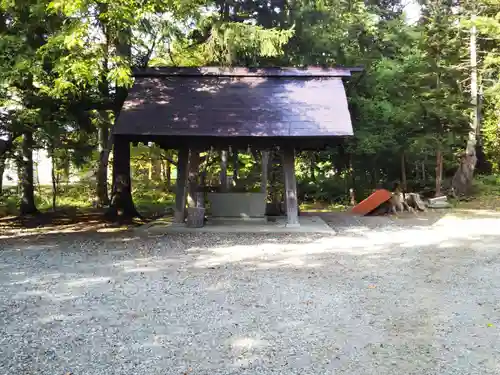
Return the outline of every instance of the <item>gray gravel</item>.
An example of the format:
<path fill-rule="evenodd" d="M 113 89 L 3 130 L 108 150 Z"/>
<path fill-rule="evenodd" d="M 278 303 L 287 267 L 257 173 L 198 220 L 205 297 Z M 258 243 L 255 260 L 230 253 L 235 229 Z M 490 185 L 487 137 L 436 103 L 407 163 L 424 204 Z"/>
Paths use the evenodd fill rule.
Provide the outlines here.
<path fill-rule="evenodd" d="M 432 225 L 386 222 L 371 230 L 360 222 L 342 226 L 338 236 L 302 235 L 251 235 L 181 234 L 154 238 L 132 233 L 106 236 L 75 235 L 55 236 L 26 242 L 0 241 L 0 374 L 228 374 L 500 374 L 500 330 L 500 222 L 498 218 L 485 217 L 466 220 L 444 219 Z"/>

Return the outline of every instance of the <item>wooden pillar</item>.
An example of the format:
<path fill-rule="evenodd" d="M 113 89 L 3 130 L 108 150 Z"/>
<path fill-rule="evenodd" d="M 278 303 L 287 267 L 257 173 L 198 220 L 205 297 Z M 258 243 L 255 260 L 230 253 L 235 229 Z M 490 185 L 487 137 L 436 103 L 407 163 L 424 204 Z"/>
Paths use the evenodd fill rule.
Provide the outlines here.
<path fill-rule="evenodd" d="M 188 168 L 189 154 L 189 150 L 186 146 L 178 151 L 177 178 L 176 185 L 175 211 L 174 223 L 183 223 L 185 218 L 186 194 L 186 183 Z"/>
<path fill-rule="evenodd" d="M 189 164 L 188 187 L 188 207 L 197 207 L 197 196 L 199 172 L 200 160 L 200 154 L 198 150 L 191 149 L 189 157 Z"/>
<path fill-rule="evenodd" d="M 298 210 L 297 187 L 294 168 L 295 168 L 294 160 L 295 154 L 293 147 L 286 147 L 283 151 L 283 166 L 285 185 L 285 198 L 287 217 L 287 227 L 296 227 L 300 226 L 298 218 Z"/>
<path fill-rule="evenodd" d="M 238 150 L 234 148 L 232 148 L 232 155 L 233 175 L 233 186 L 236 187 L 238 182 L 239 166 L 239 161 Z"/>
<path fill-rule="evenodd" d="M 111 203 L 107 213 L 109 216 L 114 217 L 118 216 L 119 212 L 122 212 L 122 216 L 126 218 L 140 217 L 134 205 L 131 192 L 130 159 L 130 145 L 129 141 L 118 136 L 115 136 L 113 150 L 113 189 Z"/>
<path fill-rule="evenodd" d="M 168 191 L 170 191 L 171 187 L 171 163 L 168 159 L 165 164 L 165 176 L 167 188 Z"/>
<path fill-rule="evenodd" d="M 262 151 L 262 159 L 261 180 L 261 192 L 263 193 L 267 193 L 268 175 L 269 155 L 269 151 Z"/>
<path fill-rule="evenodd" d="M 31 130 L 27 130 L 23 135 L 22 146 L 22 178 L 19 182 L 22 188 L 22 198 L 20 206 L 20 211 L 21 215 L 36 214 L 38 211 L 35 204 L 34 191 L 34 175 L 33 152 L 33 134 Z"/>
<path fill-rule="evenodd" d="M 228 150 L 222 150 L 221 153 L 221 165 L 220 180 L 221 190 L 224 192 L 228 191 L 227 176 L 228 154 Z"/>

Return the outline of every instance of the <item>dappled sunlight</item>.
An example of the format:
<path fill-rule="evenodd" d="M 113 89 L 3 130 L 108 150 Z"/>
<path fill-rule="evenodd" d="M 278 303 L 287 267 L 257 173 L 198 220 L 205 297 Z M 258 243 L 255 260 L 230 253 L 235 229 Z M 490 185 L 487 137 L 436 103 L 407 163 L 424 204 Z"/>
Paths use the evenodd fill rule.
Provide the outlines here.
<path fill-rule="evenodd" d="M 233 367 L 237 367 L 239 368 L 257 364 L 261 361 L 268 350 L 273 344 L 265 340 L 256 338 L 248 337 L 237 337 L 237 338 L 230 340 L 231 355 L 235 358 L 235 362 L 233 363 Z"/>
<path fill-rule="evenodd" d="M 30 277 L 23 280 L 20 280 L 14 281 L 8 284 L 9 285 L 14 285 L 33 284 L 37 284 L 42 285 L 47 282 L 45 282 L 41 279 L 37 277 Z M 12 276 L 17 276 L 15 275 L 20 273 L 11 273 Z"/>
<path fill-rule="evenodd" d="M 96 233 L 117 233 L 129 230 L 131 228 L 124 226 L 122 227 L 110 227 L 97 229 Z"/>
<path fill-rule="evenodd" d="M 181 260 L 175 258 L 153 257 L 144 257 L 140 258 L 136 258 L 133 260 L 128 260 L 116 262 L 112 263 L 112 267 L 120 268 L 122 272 L 126 274 L 139 273 L 141 274 L 159 272 L 175 265 L 181 262 Z"/>
<path fill-rule="evenodd" d="M 229 264 L 237 264 L 241 266 L 255 267 L 263 269 L 269 268 L 286 267 L 314 268 L 322 265 L 322 259 L 334 254 L 349 254 L 355 256 L 379 254 L 389 256 L 390 252 L 427 246 L 437 246 L 435 248 L 450 249 L 465 241 L 473 241 L 478 239 L 482 236 L 500 236 L 500 219 L 476 218 L 465 220 L 449 215 L 428 226 L 393 227 L 386 226 L 376 230 L 363 226 L 357 227 L 344 231 L 344 234 L 335 236 L 318 236 L 314 239 L 306 236 L 296 243 L 283 244 L 278 241 L 260 243 L 248 245 L 233 245 L 204 248 L 196 247 L 188 248 L 187 253 L 195 257 L 194 267 L 205 268 Z"/>
<path fill-rule="evenodd" d="M 273 268 L 281 266 L 304 267 L 313 267 L 310 263 L 309 257 L 332 253 L 342 252 L 354 254 L 362 254 L 381 251 L 383 250 L 382 246 L 374 245 L 369 245 L 366 240 L 359 240 L 354 242 L 352 238 L 344 237 L 327 237 L 319 240 L 304 243 L 290 244 L 269 243 L 250 245 L 239 245 L 223 247 L 211 248 L 200 250 L 189 249 L 188 252 L 192 252 L 197 253 L 197 259 L 193 265 L 195 267 L 205 268 L 230 263 L 237 263 L 252 264 L 261 268 L 266 268 L 265 264 Z M 321 263 L 313 261 L 314 267 L 317 267 Z M 388 247 L 386 251 L 391 251 Z"/>
<path fill-rule="evenodd" d="M 43 286 L 47 284 L 51 283 L 63 276 L 59 273 L 52 273 L 50 274 L 41 275 L 37 276 L 27 277 L 23 280 L 16 280 L 9 283 L 6 285 L 17 285 L 32 284 L 38 286 Z M 26 272 L 19 271 L 9 272 L 9 276 L 16 278 L 20 276 L 26 276 Z"/>
<path fill-rule="evenodd" d="M 459 208 L 461 209 L 457 210 L 455 215 L 459 214 L 457 215 L 463 214 L 465 217 L 470 218 L 474 216 L 478 216 L 482 217 L 486 216 L 489 217 L 493 217 L 500 218 L 500 211 L 489 210 L 483 209 L 473 209 Z"/>
<path fill-rule="evenodd" d="M 259 339 L 247 337 L 240 337 L 242 338 L 237 338 L 232 340 L 231 345 L 233 349 L 237 352 L 239 352 L 251 350 L 257 348 L 265 347 L 269 345 L 267 341 Z"/>
<path fill-rule="evenodd" d="M 50 293 L 46 291 L 38 290 L 32 290 L 30 291 L 20 292 L 15 295 L 14 298 L 19 299 L 23 299 L 27 297 L 35 297 L 44 298 L 48 300 L 58 302 L 71 300 L 79 297 L 70 293 Z"/>
<path fill-rule="evenodd" d="M 304 268 L 311 268 L 309 269 L 321 267 L 323 264 L 318 262 L 314 263 L 308 262 L 298 257 L 288 258 L 279 260 L 265 261 L 254 262 L 250 262 L 242 263 L 252 266 L 254 266 L 260 269 L 269 269 L 285 267 Z"/>
<path fill-rule="evenodd" d="M 66 282 L 66 286 L 71 287 L 82 287 L 91 286 L 95 285 L 109 282 L 111 279 L 110 277 L 95 277 L 91 278 L 82 278 L 72 281 Z"/>
<path fill-rule="evenodd" d="M 150 263 L 153 259 L 152 257 L 148 257 L 144 258 L 140 257 L 142 258 L 137 258 L 130 260 L 126 260 L 115 262 L 112 267 L 125 267 L 123 268 L 129 267 L 133 267 Z"/>
<path fill-rule="evenodd" d="M 140 272 L 138 273 L 145 272 L 155 272 L 160 271 L 160 269 L 155 267 L 137 267 L 133 268 L 125 268 L 124 271 L 126 273 L 131 273 Z"/>
<path fill-rule="evenodd" d="M 228 281 L 221 281 L 223 282 L 218 282 L 214 284 L 207 287 L 206 290 L 208 292 L 216 292 L 226 290 L 230 290 L 232 287 L 232 282 Z"/>
<path fill-rule="evenodd" d="M 394 345 L 418 345 L 422 342 L 433 342 L 435 337 L 446 341 L 446 334 L 434 328 L 455 329 L 451 320 L 481 317 L 484 309 L 496 307 L 498 285 L 495 274 L 498 269 L 496 231 L 491 218 L 474 218 L 469 227 L 449 217 L 432 225 L 387 224 L 375 229 L 369 224 L 385 224 L 379 221 L 338 230 L 336 236 L 312 233 L 278 234 L 181 234 L 152 237 L 124 233 L 92 240 L 82 236 L 82 246 L 68 247 L 66 242 L 49 242 L 48 247 L 36 242 L 27 242 L 17 250 L 3 252 L 1 290 L 8 300 L 3 318 L 14 330 L 10 338 L 25 334 L 24 320 L 30 323 L 30 332 L 44 332 L 58 356 L 67 337 L 76 336 L 81 344 L 90 345 L 92 339 L 106 352 L 118 352 L 122 358 L 134 358 L 141 353 L 163 359 L 162 368 L 171 368 L 174 362 L 179 373 L 200 373 L 200 358 L 208 358 L 206 368 L 254 369 L 260 366 L 290 366 L 301 369 L 337 353 L 362 352 L 395 354 L 388 340 L 399 340 Z M 469 290 L 477 291 L 479 285 L 482 299 L 468 296 L 461 301 L 470 314 L 456 315 L 456 300 Z M 484 334 L 472 322 L 464 334 L 457 333 L 458 340 L 469 342 L 469 332 Z M 443 298 L 450 301 L 449 310 L 442 307 Z M 351 363 L 353 358 L 343 353 L 342 360 Z M 24 345 L 21 339 L 16 344 L 16 351 Z M 290 343 L 298 343 L 292 354 Z M 321 347 L 318 354 L 309 348 Z"/>
<path fill-rule="evenodd" d="M 140 239 L 140 237 L 136 236 L 132 237 L 120 237 L 108 239 L 107 242 L 114 243 L 124 243 L 134 241 L 136 241 Z"/>
<path fill-rule="evenodd" d="M 77 320 L 82 318 L 82 315 L 78 314 L 70 315 L 72 316 L 61 314 L 51 314 L 39 319 L 39 322 L 43 324 L 48 324 L 56 322 L 63 322 Z"/>
<path fill-rule="evenodd" d="M 402 247 L 414 247 L 440 244 L 444 242 L 453 240 L 457 241 L 466 239 L 471 240 L 482 235 L 496 235 L 500 236 L 500 219 L 474 218 L 467 218 L 467 220 L 451 215 L 447 215 L 439 220 L 431 226 L 415 226 L 407 228 L 395 227 L 383 228 L 378 230 L 374 230 L 367 228 L 355 228 L 346 232 L 350 234 L 352 233 L 361 234 L 363 238 L 348 238 L 353 247 L 360 246 L 364 246 L 367 250 L 377 244 L 382 245 L 390 245 Z"/>
<path fill-rule="evenodd" d="M 5 230 L 5 234 L 0 235 L 0 239 L 12 239 L 26 237 L 30 237 L 44 235 L 71 234 L 86 232 L 90 230 L 95 230 L 102 224 L 97 221 L 88 221 L 88 222 L 79 224 L 75 224 L 59 225 L 53 229 L 43 228 L 45 227 L 37 228 L 24 228 L 20 230 L 14 229 Z"/>

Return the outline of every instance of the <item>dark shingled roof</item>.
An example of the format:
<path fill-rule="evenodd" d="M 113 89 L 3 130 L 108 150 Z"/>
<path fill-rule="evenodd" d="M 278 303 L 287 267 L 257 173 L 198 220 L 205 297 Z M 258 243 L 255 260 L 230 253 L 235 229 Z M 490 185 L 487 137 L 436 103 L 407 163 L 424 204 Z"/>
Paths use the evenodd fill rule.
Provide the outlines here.
<path fill-rule="evenodd" d="M 351 69 L 340 68 L 334 69 L 310 68 L 306 69 L 278 68 L 274 69 L 170 68 L 150 69 L 135 72 L 136 79 L 114 128 L 114 133 L 118 135 L 220 137 L 322 137 L 348 136 L 353 134 L 342 77 L 350 76 Z"/>

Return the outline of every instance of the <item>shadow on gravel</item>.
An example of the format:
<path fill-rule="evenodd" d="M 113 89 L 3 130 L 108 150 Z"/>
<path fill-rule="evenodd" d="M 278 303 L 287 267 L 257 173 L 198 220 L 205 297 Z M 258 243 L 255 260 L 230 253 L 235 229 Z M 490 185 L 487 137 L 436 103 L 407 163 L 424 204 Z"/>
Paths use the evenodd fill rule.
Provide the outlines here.
<path fill-rule="evenodd" d="M 208 373 L 215 369 L 239 372 L 267 369 L 269 373 L 297 373 L 298 369 L 316 372 L 340 370 L 350 374 L 447 373 L 439 365 L 456 360 L 457 352 L 467 350 L 470 367 L 494 374 L 496 364 L 489 360 L 500 348 L 495 344 L 498 332 L 487 324 L 493 324 L 500 295 L 499 222 L 497 218 L 482 217 L 468 218 L 446 217 L 427 225 L 385 225 L 372 228 L 366 222 L 344 227 L 336 237 L 311 234 L 242 234 L 188 233 L 163 236 L 149 236 L 132 231 L 120 233 L 73 233 L 41 236 L 40 240 L 0 241 L 0 336 L 10 344 L 4 346 L 5 367 L 20 372 L 31 370 L 43 373 L 61 373 L 62 369 L 76 373 L 96 373 L 105 368 L 124 369 L 120 373 L 152 373 L 160 367 L 170 374 L 189 372 Z"/>

